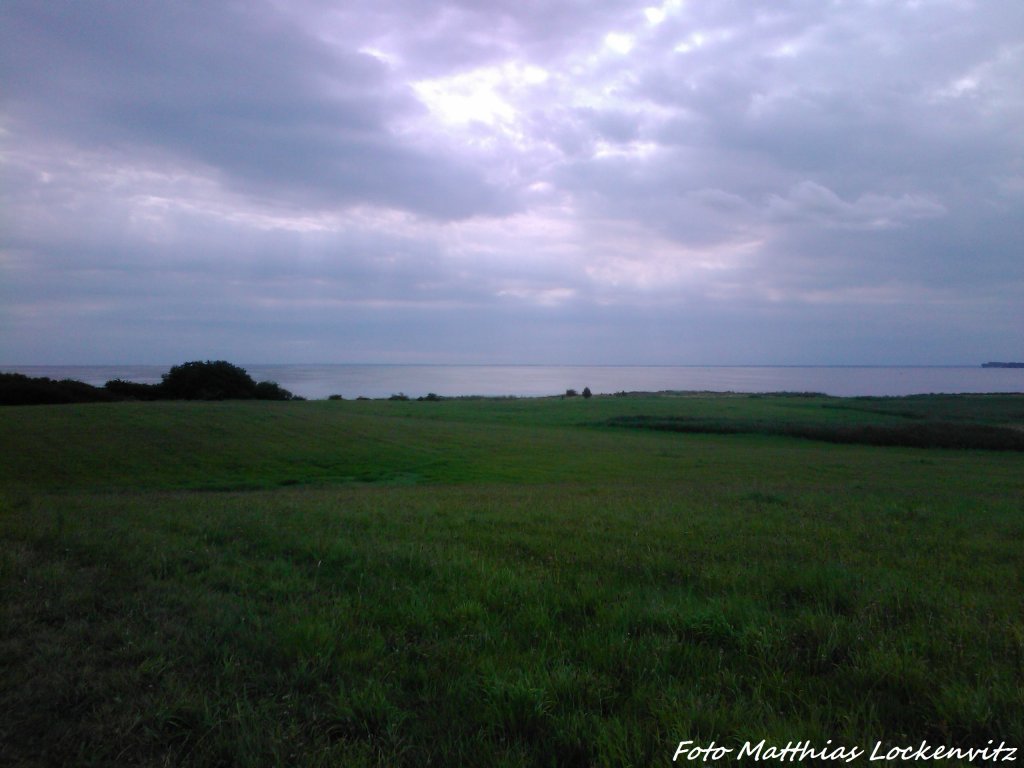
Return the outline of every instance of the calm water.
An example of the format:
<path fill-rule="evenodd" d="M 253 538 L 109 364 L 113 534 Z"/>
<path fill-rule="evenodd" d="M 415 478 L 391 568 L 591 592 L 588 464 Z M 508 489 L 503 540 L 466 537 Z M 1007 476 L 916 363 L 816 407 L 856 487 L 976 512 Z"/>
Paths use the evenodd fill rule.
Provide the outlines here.
<path fill-rule="evenodd" d="M 935 393 L 1024 392 L 1024 369 L 985 369 L 980 367 L 830 367 L 550 366 L 304 365 L 242 365 L 256 381 L 272 380 L 296 394 L 311 399 L 322 399 L 337 393 L 348 399 L 363 396 L 375 398 L 400 393 L 415 397 L 433 392 L 442 395 L 542 396 L 560 394 L 571 388 L 581 391 L 587 386 L 596 394 L 624 391 L 659 391 L 664 390 L 758 392 L 787 391 L 814 391 L 840 396 L 876 395 L 883 396 Z M 155 384 L 170 366 L 0 366 L 0 371 L 61 379 L 72 378 L 98 386 L 114 378 Z"/>

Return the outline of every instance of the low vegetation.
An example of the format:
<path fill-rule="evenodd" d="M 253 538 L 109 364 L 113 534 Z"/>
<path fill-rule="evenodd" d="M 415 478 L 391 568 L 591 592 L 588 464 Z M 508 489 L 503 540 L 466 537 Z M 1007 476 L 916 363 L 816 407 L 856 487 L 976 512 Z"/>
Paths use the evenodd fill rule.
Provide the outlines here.
<path fill-rule="evenodd" d="M 679 741 L 846 744 L 1024 745 L 1024 619 L 1019 608 L 1024 552 L 1024 461 L 1017 452 L 830 443 L 788 436 L 778 425 L 879 426 L 933 423 L 1010 429 L 1022 423 L 1024 396 L 849 400 L 828 397 L 631 395 L 621 397 L 284 402 L 135 402 L 6 408 L 0 417 L 0 765 L 353 765 L 637 766 L 669 764 Z M 731 434 L 625 428 L 613 420 L 628 416 L 742 425 Z"/>
<path fill-rule="evenodd" d="M 120 398 L 114 393 L 79 381 L 69 379 L 55 380 L 45 377 L 31 377 L 17 373 L 0 373 L 0 405 L 23 405 L 60 404 L 94 402 L 110 402 Z"/>
<path fill-rule="evenodd" d="M 1024 451 L 1024 431 L 1018 426 L 1006 426 L 966 421 L 932 421 L 924 414 L 912 410 L 895 413 L 908 421 L 887 424 L 772 421 L 711 418 L 696 416 L 659 416 L 633 415 L 613 417 L 604 422 L 610 426 L 688 433 L 733 434 L 742 433 L 782 435 L 834 443 L 855 443 L 880 446 L 905 446 L 909 447 Z M 861 410 L 882 414 L 891 413 L 885 409 L 869 407 Z M 1017 418 L 1024 419 L 1024 414 L 1011 414 Z"/>
<path fill-rule="evenodd" d="M 285 400 L 300 399 L 274 382 L 256 382 L 241 368 L 224 361 L 193 361 L 172 367 L 158 385 L 116 380 L 109 381 L 101 388 L 70 379 L 52 380 L 47 377 L 31 377 L 15 373 L 0 373 L 0 405 L 23 405 L 58 404 L 131 400 L 151 401 L 158 400 L 223 400 L 232 399 Z"/>

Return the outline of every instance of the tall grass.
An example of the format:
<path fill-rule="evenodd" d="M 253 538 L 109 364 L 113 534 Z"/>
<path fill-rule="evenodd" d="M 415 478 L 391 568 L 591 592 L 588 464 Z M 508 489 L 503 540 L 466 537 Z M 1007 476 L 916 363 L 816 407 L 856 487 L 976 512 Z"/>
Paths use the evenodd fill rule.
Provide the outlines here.
<path fill-rule="evenodd" d="M 727 420 L 714 420 L 686 417 L 653 417 L 637 415 L 613 418 L 605 422 L 608 426 L 646 429 L 674 432 L 724 434 L 757 433 L 804 438 L 826 442 L 926 448 L 973 449 L 1008 451 L 1024 451 L 1024 431 L 1015 428 L 971 423 L 929 422 L 912 422 L 908 424 L 884 425 L 867 424 L 857 425 L 812 424 Z"/>

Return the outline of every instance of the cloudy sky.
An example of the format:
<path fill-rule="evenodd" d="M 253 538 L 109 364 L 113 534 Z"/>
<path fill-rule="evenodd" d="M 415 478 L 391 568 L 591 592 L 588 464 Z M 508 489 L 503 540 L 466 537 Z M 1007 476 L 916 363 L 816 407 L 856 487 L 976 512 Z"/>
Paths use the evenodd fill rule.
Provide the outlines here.
<path fill-rule="evenodd" d="M 0 2 L 0 363 L 168 363 L 209 358 L 246 362 L 529 363 L 552 364 L 952 364 L 1024 358 L 1024 6 L 1020 0 L 672 0 L 651 6 L 616 0 L 239 0 L 92 0 L 80 2 Z"/>

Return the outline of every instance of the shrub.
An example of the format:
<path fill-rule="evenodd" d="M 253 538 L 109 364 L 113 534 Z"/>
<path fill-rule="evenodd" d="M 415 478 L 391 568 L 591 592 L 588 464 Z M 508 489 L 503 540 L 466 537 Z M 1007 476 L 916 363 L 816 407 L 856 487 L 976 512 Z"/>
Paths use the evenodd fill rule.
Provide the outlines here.
<path fill-rule="evenodd" d="M 294 395 L 273 382 L 261 382 L 257 384 L 244 369 L 224 361 L 192 361 L 173 367 L 163 377 L 162 387 L 165 397 L 173 399 L 202 400 L 247 399 L 278 400 L 292 400 Z"/>
<path fill-rule="evenodd" d="M 175 399 L 199 400 L 246 399 L 254 398 L 256 384 L 246 371 L 225 361 L 193 361 L 172 367 L 169 372 L 163 375 L 163 387 L 168 397 Z"/>
<path fill-rule="evenodd" d="M 276 382 L 268 381 L 265 381 L 255 384 L 253 398 L 263 400 L 274 400 L 283 401 L 297 399 L 291 392 L 280 387 Z"/>
<path fill-rule="evenodd" d="M 589 387 L 585 387 L 582 393 L 582 397 L 589 399 L 592 395 L 592 393 Z"/>
<path fill-rule="evenodd" d="M 131 400 L 142 400 L 149 401 L 156 400 L 166 397 L 160 384 L 147 384 L 116 379 L 107 382 L 104 386 L 105 390 L 118 399 Z"/>
<path fill-rule="evenodd" d="M 117 379 L 109 381 L 101 388 L 71 379 L 55 381 L 45 377 L 33 378 L 17 373 L 0 373 L 0 405 L 56 404 L 86 402 L 106 402 L 122 400 L 151 400 L 171 399 L 204 400 L 243 399 L 278 400 L 303 400 L 274 382 L 255 382 L 245 370 L 224 361 L 206 362 L 195 361 L 172 367 L 163 377 L 161 384 L 145 384 Z"/>
<path fill-rule="evenodd" d="M 58 404 L 81 402 L 101 402 L 115 400 L 114 396 L 103 389 L 81 382 L 68 379 L 57 381 L 45 377 L 35 378 L 16 373 L 0 373 L 0 404 L 11 405 Z"/>

